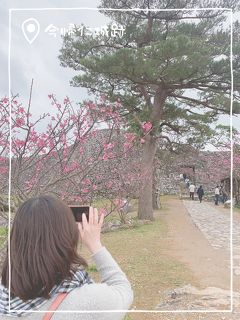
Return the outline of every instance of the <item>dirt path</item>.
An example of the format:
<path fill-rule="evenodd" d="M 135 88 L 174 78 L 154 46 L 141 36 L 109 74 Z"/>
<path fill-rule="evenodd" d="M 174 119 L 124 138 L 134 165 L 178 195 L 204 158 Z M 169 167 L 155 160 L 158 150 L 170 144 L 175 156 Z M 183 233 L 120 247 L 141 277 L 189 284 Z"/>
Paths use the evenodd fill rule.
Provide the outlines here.
<path fill-rule="evenodd" d="M 216 251 L 213 247 L 211 247 L 201 231 L 196 227 L 183 204 L 179 199 L 172 199 L 166 204 L 169 209 L 164 213 L 163 212 L 162 217 L 167 224 L 169 229 L 168 235 L 171 249 L 169 253 L 188 265 L 193 272 L 202 287 L 211 286 L 217 287 L 225 289 L 229 289 L 230 285 L 230 274 L 229 267 L 230 255 L 228 251 L 224 249 Z"/>
<path fill-rule="evenodd" d="M 211 243 L 204 233 L 205 225 L 202 231 L 193 216 L 191 216 L 181 200 L 174 198 L 167 197 L 163 199 L 163 209 L 157 213 L 166 223 L 168 227 L 167 237 L 166 241 L 168 242 L 166 253 L 186 265 L 192 272 L 198 283 L 197 288 L 202 289 L 212 287 L 219 288 L 220 291 L 225 289 L 228 294 L 230 287 L 230 255 L 229 248 L 225 246 L 214 247 L 215 242 Z M 131 314 L 130 319 L 143 320 L 141 319 L 152 320 L 158 319 L 165 320 L 175 319 L 178 320 L 182 319 L 189 320 L 233 320 L 240 318 L 240 314 L 224 313 L 215 312 L 217 313 L 169 313 L 147 314 Z M 239 277 L 234 277 L 234 290 L 239 291 Z M 229 215 L 226 209 L 222 208 L 217 212 L 227 218 Z M 206 232 L 210 230 L 210 234 L 215 227 L 213 223 Z M 174 310 L 170 305 L 166 310 Z M 179 310 L 185 309 L 180 307 L 175 310 Z M 239 215 L 236 221 L 239 222 Z"/>

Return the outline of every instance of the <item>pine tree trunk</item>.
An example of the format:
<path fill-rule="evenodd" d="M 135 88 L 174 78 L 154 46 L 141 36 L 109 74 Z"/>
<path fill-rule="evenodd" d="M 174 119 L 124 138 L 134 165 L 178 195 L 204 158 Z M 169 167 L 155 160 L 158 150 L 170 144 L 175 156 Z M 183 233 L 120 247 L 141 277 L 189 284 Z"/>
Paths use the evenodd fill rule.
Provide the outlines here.
<path fill-rule="evenodd" d="M 161 208 L 160 197 L 160 190 L 158 188 L 158 178 L 156 166 L 156 162 L 154 165 L 153 179 L 153 183 L 152 200 L 152 205 L 154 210 L 159 210 Z"/>
<path fill-rule="evenodd" d="M 156 141 L 149 134 L 146 138 L 143 148 L 142 165 L 142 172 L 143 178 L 141 184 L 139 195 L 139 201 L 138 218 L 143 220 L 145 219 L 149 220 L 153 220 L 153 199 L 152 195 L 153 189 L 153 177 L 154 159 L 156 151 Z"/>
<path fill-rule="evenodd" d="M 157 145 L 156 141 L 154 137 L 154 132 L 145 136 L 145 142 L 143 146 L 142 167 L 142 173 L 143 177 L 139 193 L 139 199 L 138 218 L 143 220 L 146 219 L 153 220 L 153 184 L 154 164 L 154 160 L 156 152 Z M 160 84 L 157 89 L 154 97 L 154 101 L 152 107 L 152 113 L 150 118 L 150 122 L 155 126 L 158 126 L 162 117 L 163 108 L 167 95 L 166 91 Z M 145 102 L 149 103 L 148 98 Z"/>
<path fill-rule="evenodd" d="M 155 210 L 159 210 L 161 207 L 160 195 L 158 190 L 156 190 L 153 186 L 153 192 L 152 196 L 153 200 L 152 206 L 153 204 L 153 209 Z"/>

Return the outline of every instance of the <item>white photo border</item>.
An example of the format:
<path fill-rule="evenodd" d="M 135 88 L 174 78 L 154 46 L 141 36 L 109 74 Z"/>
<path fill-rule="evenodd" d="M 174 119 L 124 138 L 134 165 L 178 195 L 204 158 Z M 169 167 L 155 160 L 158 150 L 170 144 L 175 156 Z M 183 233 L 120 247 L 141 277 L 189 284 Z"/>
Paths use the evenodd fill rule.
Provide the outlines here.
<path fill-rule="evenodd" d="M 162 314 L 171 313 L 233 313 L 233 200 L 233 135 L 232 137 L 233 131 L 233 115 L 232 111 L 233 99 L 233 25 L 233 12 L 232 8 L 209 8 L 200 8 L 186 9 L 195 11 L 213 10 L 226 11 L 230 12 L 230 61 L 231 83 L 230 113 L 230 119 L 231 159 L 230 188 L 231 189 L 230 224 L 230 298 L 230 309 L 222 310 L 140 310 L 100 310 L 84 311 L 62 310 L 63 311 L 56 310 L 53 312 L 58 313 L 131 313 L 164 313 Z M 9 124 L 10 128 L 9 143 L 9 176 L 8 199 L 9 214 L 8 219 L 8 261 L 9 267 L 11 266 L 10 251 L 10 239 L 11 217 L 11 172 L 12 168 L 11 164 L 12 154 L 12 133 L 11 126 L 12 128 L 11 87 L 11 44 L 12 34 L 11 30 L 12 20 L 12 12 L 21 11 L 50 11 L 57 10 L 61 11 L 66 10 L 66 11 L 75 10 L 89 10 L 98 11 L 100 8 L 82 7 L 71 7 L 67 8 L 63 7 L 58 7 L 56 8 L 10 8 L 8 12 L 9 22 L 8 60 L 8 85 L 9 107 L 10 107 L 9 114 Z M 166 11 L 186 11 L 185 8 L 175 9 L 143 9 L 139 8 L 123 9 L 101 8 L 101 10 L 110 11 L 122 11 L 126 12 L 131 11 Z M 11 286 L 11 268 L 9 268 L 9 299 L 8 312 L 12 311 L 10 307 L 11 299 L 11 294 L 10 290 Z M 46 313 L 52 311 L 26 310 L 19 310 L 19 312 L 32 313 Z"/>

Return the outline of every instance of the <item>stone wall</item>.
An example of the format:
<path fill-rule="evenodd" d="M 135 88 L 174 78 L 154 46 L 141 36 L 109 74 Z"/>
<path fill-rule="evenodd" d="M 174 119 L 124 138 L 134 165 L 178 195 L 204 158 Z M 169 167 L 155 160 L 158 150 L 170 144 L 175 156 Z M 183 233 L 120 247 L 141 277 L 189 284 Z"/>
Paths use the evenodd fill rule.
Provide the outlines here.
<path fill-rule="evenodd" d="M 219 168 L 217 165 L 214 167 L 216 160 L 219 164 L 219 158 L 224 158 L 227 154 L 216 152 L 203 152 L 205 151 L 190 155 L 188 154 L 180 155 L 171 155 L 167 156 L 162 154 L 157 161 L 157 167 L 155 171 L 155 188 L 162 194 L 179 194 L 181 189 L 183 193 L 188 193 L 188 190 L 185 185 L 182 178 L 179 176 L 182 174 L 186 174 L 190 181 L 194 183 L 196 187 L 203 186 L 206 196 L 210 198 L 213 197 L 216 185 L 220 185 L 222 179 L 230 175 L 230 170 L 223 166 Z"/>
<path fill-rule="evenodd" d="M 178 194 L 179 192 L 180 175 L 177 173 L 171 173 L 167 174 L 160 170 L 157 170 L 156 175 L 156 185 L 161 195 L 168 194 Z"/>

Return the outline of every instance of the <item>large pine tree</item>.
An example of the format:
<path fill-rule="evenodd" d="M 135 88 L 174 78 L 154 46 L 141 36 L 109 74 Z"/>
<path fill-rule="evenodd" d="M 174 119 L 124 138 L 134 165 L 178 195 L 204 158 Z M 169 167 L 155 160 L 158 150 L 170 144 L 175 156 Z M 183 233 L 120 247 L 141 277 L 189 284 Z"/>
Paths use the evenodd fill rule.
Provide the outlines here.
<path fill-rule="evenodd" d="M 153 123 L 153 129 L 147 134 L 143 145 L 142 166 L 142 171 L 147 177 L 141 190 L 138 215 L 140 219 L 153 219 L 152 203 L 153 185 L 153 165 L 157 147 L 157 141 L 166 141 L 171 144 L 175 141 L 172 135 L 184 136 L 184 143 L 194 144 L 204 140 L 210 133 L 209 125 L 221 114 L 229 114 L 230 110 L 231 83 L 230 62 L 230 12 L 226 10 L 208 10 L 198 11 L 190 9 L 205 7 L 223 7 L 225 1 L 213 1 L 177 0 L 173 1 L 165 0 L 161 1 L 153 0 L 103 0 L 100 9 L 102 13 L 112 19 L 115 23 L 124 27 L 125 31 L 123 37 L 111 37 L 109 28 L 109 34 L 90 35 L 82 34 L 78 29 L 73 36 L 66 35 L 61 51 L 60 60 L 63 66 L 73 68 L 78 73 L 72 80 L 71 85 L 88 88 L 89 92 L 104 94 L 111 100 L 121 100 L 125 110 L 129 111 L 129 123 L 133 126 L 139 127 L 142 122 L 149 122 Z M 234 32 L 234 50 L 233 60 L 235 83 L 233 110 L 237 112 L 239 99 L 239 49 L 239 26 L 236 22 Z M 102 8 L 128 9 L 136 7 L 140 10 L 126 11 L 109 11 Z M 229 8 L 235 9 L 238 0 L 230 0 L 227 4 Z M 165 9 L 185 9 L 171 12 Z"/>

